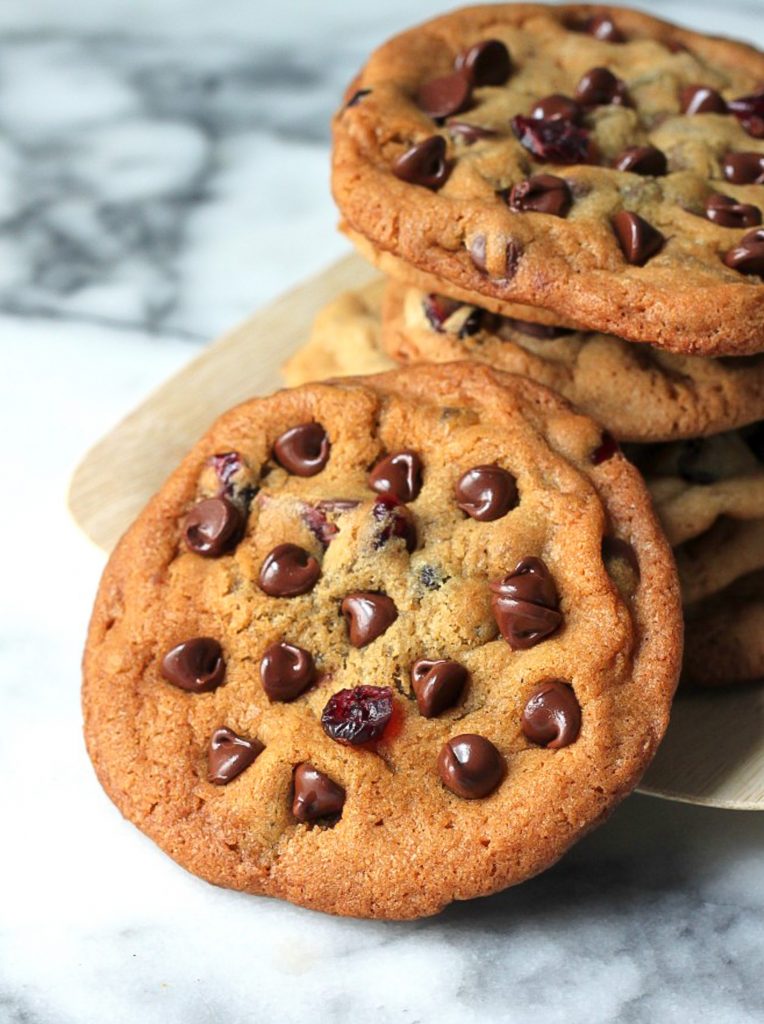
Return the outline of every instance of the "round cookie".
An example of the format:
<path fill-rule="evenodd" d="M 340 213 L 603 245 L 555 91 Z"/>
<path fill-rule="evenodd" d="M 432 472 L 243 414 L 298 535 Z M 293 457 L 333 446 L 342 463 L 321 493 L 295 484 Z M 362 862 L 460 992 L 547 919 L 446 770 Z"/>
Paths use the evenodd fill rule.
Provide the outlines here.
<path fill-rule="evenodd" d="M 411 918 L 436 912 L 450 901 L 495 892 L 546 868 L 632 789 L 665 731 L 680 664 L 682 621 L 675 567 L 640 475 L 595 426 L 550 391 L 525 380 L 462 362 L 305 387 L 243 404 L 218 420 L 147 507 L 111 556 L 97 597 L 84 659 L 85 737 L 99 779 L 120 810 L 181 864 L 214 883 L 280 897 L 330 912 L 367 917 Z"/>
<path fill-rule="evenodd" d="M 580 331 L 509 318 L 432 293 L 424 293 L 391 281 L 385 292 L 382 313 L 382 347 L 396 362 L 445 362 L 468 357 L 508 372 L 523 374 L 558 391 L 624 441 L 667 441 L 718 433 L 759 420 L 764 416 L 764 355 L 740 359 L 717 359 L 675 355 L 650 346 L 638 346 L 609 335 Z"/>
<path fill-rule="evenodd" d="M 764 681 L 764 570 L 737 579 L 730 586 L 685 609 L 686 621 L 686 645 L 682 677 L 686 684 L 705 687 L 725 687 L 730 685 Z"/>
<path fill-rule="evenodd" d="M 345 225 L 375 250 L 390 254 L 482 304 L 513 302 L 539 307 L 591 329 L 689 354 L 736 355 L 760 351 L 764 337 L 764 93 L 764 55 L 748 45 L 704 36 L 628 9 L 580 5 L 499 4 L 462 9 L 403 33 L 379 48 L 354 80 L 334 121 L 333 191 Z"/>

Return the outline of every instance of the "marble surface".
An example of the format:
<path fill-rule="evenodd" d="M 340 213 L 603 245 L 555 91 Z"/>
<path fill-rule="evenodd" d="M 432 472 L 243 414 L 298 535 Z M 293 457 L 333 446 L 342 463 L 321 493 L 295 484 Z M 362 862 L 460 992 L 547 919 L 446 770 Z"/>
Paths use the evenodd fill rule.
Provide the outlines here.
<path fill-rule="evenodd" d="M 80 0 L 2 0 L 0 21 L 0 406 L 5 444 L 0 650 L 3 737 L 0 746 L 0 1024 L 190 1024 L 257 1022 L 535 1022 L 745 1024 L 764 1021 L 764 820 L 760 815 L 709 811 L 635 797 L 548 874 L 504 895 L 451 908 L 437 919 L 413 924 L 380 924 L 337 920 L 275 903 L 216 890 L 184 874 L 120 817 L 98 788 L 81 744 L 78 681 L 81 644 L 103 557 L 79 534 L 64 510 L 68 476 L 82 450 L 213 335 L 344 250 L 328 193 L 328 118 L 346 80 L 371 46 L 398 27 L 437 10 L 439 3 L 390 0 L 378 5 L 289 0 L 277 5 L 229 0 Z M 758 0 L 667 2 L 642 5 L 701 28 L 764 41 L 764 3 Z"/>

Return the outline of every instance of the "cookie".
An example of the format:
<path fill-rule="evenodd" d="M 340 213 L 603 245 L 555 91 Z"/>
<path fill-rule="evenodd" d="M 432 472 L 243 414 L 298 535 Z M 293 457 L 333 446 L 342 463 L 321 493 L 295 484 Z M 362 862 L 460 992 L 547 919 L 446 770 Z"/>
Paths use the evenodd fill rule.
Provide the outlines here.
<path fill-rule="evenodd" d="M 745 44 L 702 36 L 629 9 L 575 5 L 500 5 L 465 8 L 403 33 L 378 49 L 355 79 L 334 122 L 333 191 L 345 225 L 372 247 L 436 278 L 478 303 L 513 302 L 540 307 L 590 329 L 688 354 L 737 355 L 760 351 L 764 340 L 764 92 L 764 55 Z"/>
<path fill-rule="evenodd" d="M 356 291 L 342 294 L 320 311 L 314 322 L 308 342 L 290 357 L 281 370 L 288 387 L 328 378 L 379 373 L 394 368 L 395 363 L 381 350 L 379 332 L 379 313 L 384 285 L 383 281 L 377 280 Z"/>
<path fill-rule="evenodd" d="M 407 919 L 435 912 L 449 902 L 497 891 L 545 869 L 633 788 L 664 733 L 680 665 L 682 622 L 675 566 L 639 474 L 594 425 L 542 386 L 465 362 L 305 387 L 250 401 L 223 416 L 185 459 L 123 538 L 106 568 L 95 605 L 84 660 L 85 737 L 98 777 L 118 808 L 184 867 L 219 885 L 276 896 L 335 914 Z"/>
<path fill-rule="evenodd" d="M 683 681 L 694 686 L 717 687 L 764 681 L 764 570 L 737 579 L 722 591 L 712 595 L 686 609 L 686 645 L 683 670 Z"/>
<path fill-rule="evenodd" d="M 638 346 L 611 336 L 501 316 L 472 305 L 390 282 L 385 292 L 382 320 L 382 346 L 398 362 L 444 362 L 468 357 L 496 368 L 525 375 L 558 391 L 620 439 L 628 441 L 665 441 L 714 434 L 764 418 L 764 355 L 740 359 L 717 359 L 675 355 L 647 345 Z"/>

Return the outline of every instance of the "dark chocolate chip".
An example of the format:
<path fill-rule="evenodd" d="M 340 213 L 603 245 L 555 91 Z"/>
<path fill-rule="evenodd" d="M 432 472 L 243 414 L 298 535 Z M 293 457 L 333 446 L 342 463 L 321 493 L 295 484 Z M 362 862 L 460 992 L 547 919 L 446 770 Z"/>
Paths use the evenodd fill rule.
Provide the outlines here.
<path fill-rule="evenodd" d="M 379 494 L 389 495 L 402 503 L 414 501 L 420 492 L 422 484 L 422 463 L 417 453 L 409 450 L 402 450 L 383 457 L 373 468 L 369 474 L 369 486 Z"/>
<path fill-rule="evenodd" d="M 664 176 L 668 170 L 668 163 L 665 154 L 659 149 L 653 146 L 647 145 L 645 146 L 629 147 L 620 153 L 613 162 L 613 166 L 618 170 L 648 176 Z"/>
<path fill-rule="evenodd" d="M 573 99 L 562 94 L 556 93 L 543 98 L 537 102 L 531 112 L 531 117 L 535 119 L 546 120 L 562 119 L 576 124 L 583 116 L 583 109 L 579 103 Z"/>
<path fill-rule="evenodd" d="M 161 674 L 169 682 L 183 690 L 195 693 L 208 692 L 216 689 L 224 680 L 226 668 L 221 646 L 217 640 L 206 637 L 198 637 L 179 643 L 164 654 L 161 664 Z"/>
<path fill-rule="evenodd" d="M 637 214 L 626 210 L 622 210 L 615 214 L 612 220 L 612 224 L 618 241 L 627 262 L 632 265 L 641 266 L 660 251 L 665 242 L 664 235 Z"/>
<path fill-rule="evenodd" d="M 479 521 L 488 522 L 501 518 L 518 504 L 518 492 L 515 477 L 504 469 L 495 465 L 478 465 L 465 472 L 456 483 L 455 494 L 458 507 L 472 518 Z"/>
<path fill-rule="evenodd" d="M 405 506 L 392 497 L 384 495 L 377 499 L 372 507 L 372 516 L 377 525 L 374 545 L 375 549 L 381 548 L 392 538 L 402 538 L 410 555 L 417 547 L 417 537 L 416 526 L 412 515 Z"/>
<path fill-rule="evenodd" d="M 516 184 L 511 188 L 508 198 L 509 208 L 517 212 L 539 212 L 561 217 L 565 217 L 571 207 L 573 200 L 571 190 L 565 180 L 550 174 L 539 174 Z"/>
<path fill-rule="evenodd" d="M 581 724 L 581 708 L 571 686 L 558 681 L 549 681 L 538 686 L 530 696 L 522 715 L 522 731 L 529 740 L 535 744 L 552 749 L 557 749 L 570 745 L 578 738 Z"/>
<path fill-rule="evenodd" d="M 625 83 L 605 67 L 594 67 L 584 74 L 576 87 L 575 96 L 578 101 L 585 106 L 614 105 L 630 106 L 630 100 Z"/>
<path fill-rule="evenodd" d="M 451 136 L 460 139 L 467 145 L 471 145 L 477 142 L 485 139 L 497 137 L 498 133 L 495 131 L 481 126 L 464 122 L 452 122 L 448 123 L 447 127 Z"/>
<path fill-rule="evenodd" d="M 467 669 L 457 662 L 450 660 L 436 660 L 420 659 L 413 664 L 410 673 L 411 681 L 421 715 L 426 718 L 435 717 L 458 702 L 469 677 Z"/>
<path fill-rule="evenodd" d="M 446 159 L 446 142 L 440 135 L 434 135 L 412 146 L 397 158 L 392 167 L 393 173 L 402 180 L 434 190 L 441 188 L 449 176 L 450 167 Z"/>
<path fill-rule="evenodd" d="M 249 740 L 237 734 L 227 727 L 220 727 L 211 736 L 208 751 L 208 777 L 210 782 L 219 785 L 224 785 L 230 782 L 252 764 L 266 747 L 257 739 Z"/>
<path fill-rule="evenodd" d="M 372 92 L 372 90 L 368 88 L 363 88 L 357 90 L 347 102 L 345 106 L 346 110 L 355 106 L 364 98 Z"/>
<path fill-rule="evenodd" d="M 395 604 L 388 596 L 380 593 L 359 591 L 348 594 L 341 602 L 341 611 L 347 621 L 350 644 L 358 648 L 364 647 L 381 635 L 394 623 L 398 616 Z"/>
<path fill-rule="evenodd" d="M 571 121 L 559 117 L 544 119 L 517 115 L 512 119 L 511 126 L 520 143 L 537 159 L 552 163 L 567 164 L 591 163 L 592 153 L 590 137 L 587 130 L 578 126 Z"/>
<path fill-rule="evenodd" d="M 274 456 L 277 462 L 290 473 L 302 477 L 311 477 L 323 470 L 328 461 L 331 447 L 326 431 L 320 423 L 310 422 L 293 427 L 279 436 L 274 445 Z"/>
<path fill-rule="evenodd" d="M 500 785 L 506 772 L 505 761 L 498 749 L 487 739 L 475 734 L 462 734 L 450 739 L 443 745 L 438 758 L 437 766 L 439 775 L 444 785 L 457 796 L 467 799 L 474 799 L 486 797 Z"/>
<path fill-rule="evenodd" d="M 712 193 L 707 199 L 705 207 L 705 215 L 708 220 L 723 227 L 732 228 L 745 228 L 754 227 L 762 223 L 762 215 L 759 208 L 751 204 L 742 203 L 731 197 L 717 193 Z"/>
<path fill-rule="evenodd" d="M 728 251 L 724 258 L 724 262 L 727 266 L 744 274 L 764 276 L 764 228 L 757 228 L 743 236 L 739 244 Z"/>
<path fill-rule="evenodd" d="M 620 449 L 618 442 L 614 436 L 608 431 L 603 431 L 600 443 L 593 453 L 591 458 L 594 465 L 599 465 L 613 457 Z"/>
<path fill-rule="evenodd" d="M 378 741 L 382 736 L 392 716 L 393 710 L 393 693 L 391 687 L 359 686 L 354 688 L 340 690 L 329 698 L 321 716 L 321 724 L 324 731 L 329 737 L 342 744 L 355 746 Z"/>
<path fill-rule="evenodd" d="M 455 64 L 456 71 L 465 73 L 473 86 L 478 87 L 503 84 L 509 76 L 512 68 L 510 54 L 504 43 L 495 39 L 490 39 L 478 43 L 463 51 L 456 57 Z"/>
<path fill-rule="evenodd" d="M 599 40 L 614 43 L 621 43 L 625 42 L 625 38 L 612 19 L 609 15 L 602 13 L 591 18 L 586 24 L 585 29 L 588 34 Z"/>
<path fill-rule="evenodd" d="M 520 561 L 513 571 L 501 579 L 490 583 L 492 609 L 500 632 L 514 650 L 522 650 L 532 647 L 556 631 L 562 622 L 562 616 L 558 609 L 559 600 L 554 582 L 544 562 L 537 557 L 529 557 Z"/>
<path fill-rule="evenodd" d="M 262 564 L 258 579 L 260 588 L 270 596 L 282 598 L 299 596 L 308 592 L 313 588 L 321 573 L 319 564 L 315 558 L 302 548 L 295 544 L 285 543 L 275 547 L 266 557 Z"/>
<path fill-rule="evenodd" d="M 263 689 L 271 701 L 288 702 L 294 700 L 312 685 L 316 677 L 315 665 L 312 655 L 301 647 L 284 642 L 279 642 L 268 647 L 264 653 L 259 668 Z"/>
<path fill-rule="evenodd" d="M 302 763 L 295 768 L 293 780 L 294 791 L 292 810 L 294 816 L 300 823 L 308 823 L 323 819 L 333 819 L 341 815 L 346 797 L 345 790 L 326 775 L 307 763 Z"/>
<path fill-rule="evenodd" d="M 745 131 L 754 138 L 760 139 L 764 138 L 764 89 L 757 93 L 737 98 L 728 102 L 728 108 L 735 116 Z"/>
<path fill-rule="evenodd" d="M 615 559 L 619 559 L 627 563 L 638 578 L 640 574 L 640 569 L 637 555 L 632 545 L 623 539 L 610 535 L 603 536 L 601 548 L 603 560 L 606 563 Z"/>
<path fill-rule="evenodd" d="M 458 71 L 431 80 L 422 84 L 417 92 L 416 101 L 418 106 L 433 119 L 442 119 L 463 112 L 470 107 L 472 99 L 470 82 L 466 75 Z"/>
<path fill-rule="evenodd" d="M 689 115 L 704 113 L 718 113 L 725 114 L 728 110 L 726 102 L 716 90 L 707 86 L 696 84 L 683 87 L 680 93 L 680 106 L 682 113 Z"/>
<path fill-rule="evenodd" d="M 244 517 L 240 509 L 227 498 L 221 496 L 203 500 L 195 505 L 186 516 L 183 527 L 184 540 L 189 550 L 204 557 L 217 558 L 233 549 L 240 539 L 244 524 Z"/>
<path fill-rule="evenodd" d="M 722 168 L 725 179 L 734 184 L 764 184 L 764 153 L 750 152 L 730 152 L 725 155 Z"/>

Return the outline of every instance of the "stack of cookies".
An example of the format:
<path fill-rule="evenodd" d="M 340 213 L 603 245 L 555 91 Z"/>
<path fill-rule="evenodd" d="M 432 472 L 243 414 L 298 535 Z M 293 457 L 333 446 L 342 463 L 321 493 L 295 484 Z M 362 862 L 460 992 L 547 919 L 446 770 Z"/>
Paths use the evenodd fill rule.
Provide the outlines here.
<path fill-rule="evenodd" d="M 380 47 L 357 77 L 335 122 L 334 189 L 346 233 L 388 279 L 335 302 L 318 317 L 311 342 L 284 367 L 288 383 L 422 362 L 474 361 L 541 382 L 604 425 L 644 473 L 679 565 L 687 622 L 686 682 L 721 686 L 764 677 L 764 354 L 764 69 L 764 56 L 742 44 L 706 38 L 626 9 L 574 6 L 503 5 L 465 9 L 417 28 Z"/>
<path fill-rule="evenodd" d="M 320 315 L 313 338 L 286 368 L 290 383 L 327 376 L 236 407 L 214 423 L 123 537 L 103 574 L 85 651 L 83 698 L 87 747 L 100 780 L 119 810 L 181 864 L 211 882 L 339 914 L 408 919 L 520 882 L 549 866 L 632 791 L 663 738 L 682 665 L 684 616 L 688 623 L 687 678 L 705 685 L 751 679 L 763 672 L 764 478 L 761 429 L 764 396 L 764 229 L 758 229 L 764 204 L 764 57 L 744 46 L 704 38 L 626 10 L 521 5 L 474 8 L 438 20 L 382 46 L 356 80 L 335 125 L 334 187 L 347 232 L 390 278 L 338 299 Z"/>

